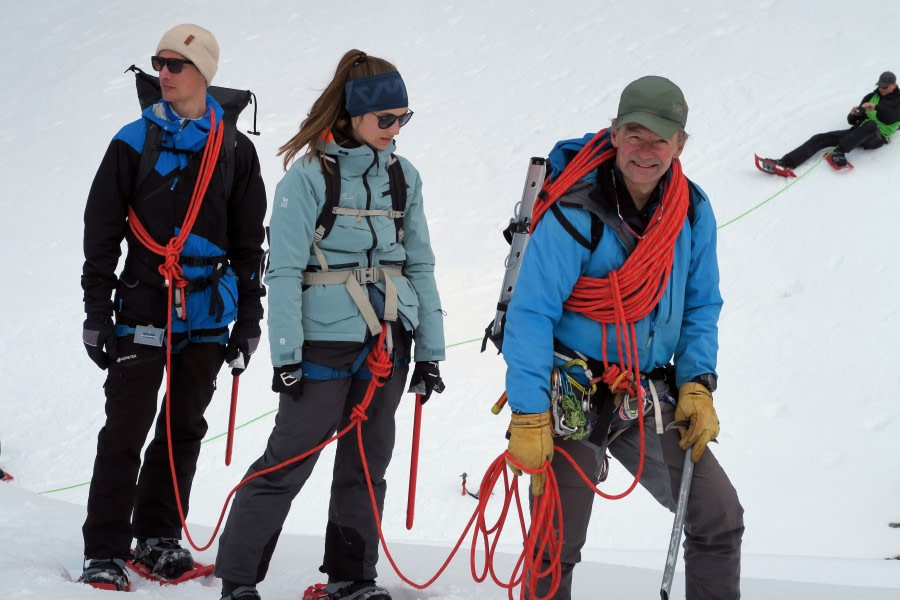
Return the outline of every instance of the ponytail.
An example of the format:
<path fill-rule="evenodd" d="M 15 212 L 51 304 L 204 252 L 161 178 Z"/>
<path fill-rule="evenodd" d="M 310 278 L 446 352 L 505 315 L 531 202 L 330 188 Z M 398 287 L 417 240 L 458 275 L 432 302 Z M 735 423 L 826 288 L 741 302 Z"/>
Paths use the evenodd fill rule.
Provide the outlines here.
<path fill-rule="evenodd" d="M 277 156 L 284 155 L 283 166 L 285 171 L 300 152 L 305 148 L 309 148 L 308 160 L 312 161 L 320 141 L 325 139 L 331 131 L 337 130 L 349 133 L 351 129 L 351 119 L 346 108 L 345 84 L 349 81 L 396 71 L 396 67 L 386 60 L 368 55 L 362 51 L 354 49 L 345 53 L 339 62 L 332 80 L 313 104 L 308 113 L 306 119 L 302 121 L 298 132 L 279 149 Z"/>

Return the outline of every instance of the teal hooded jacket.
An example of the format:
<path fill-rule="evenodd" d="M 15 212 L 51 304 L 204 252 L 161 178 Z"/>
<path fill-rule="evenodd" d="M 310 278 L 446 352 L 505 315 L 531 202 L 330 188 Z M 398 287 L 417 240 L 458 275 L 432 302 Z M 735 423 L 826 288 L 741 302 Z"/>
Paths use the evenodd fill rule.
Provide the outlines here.
<path fill-rule="evenodd" d="M 295 162 L 276 187 L 270 221 L 270 258 L 265 280 L 269 287 L 268 320 L 271 355 L 274 367 L 301 362 L 304 341 L 364 341 L 369 331 L 361 314 L 344 285 L 303 285 L 303 273 L 307 270 L 318 271 L 320 266 L 312 248 L 315 224 L 325 202 L 325 179 L 319 159 L 308 155 Z M 324 255 L 331 272 L 373 267 L 393 267 L 402 269 L 402 276 L 391 277 L 397 289 L 399 319 L 407 330 L 414 332 L 414 361 L 440 361 L 445 357 L 442 311 L 434 275 L 435 261 L 423 208 L 422 183 L 418 172 L 406 158 L 396 157 L 400 161 L 408 189 L 403 240 L 398 242 L 394 220 L 386 216 L 365 216 L 337 215 L 333 228 L 317 245 Z M 340 162 L 341 190 L 339 205 L 346 208 L 372 210 L 391 209 L 388 169 L 395 143 L 385 150 L 377 150 L 367 145 L 348 149 L 329 141 L 323 150 L 329 155 L 337 156 Z M 384 292 L 384 283 L 375 284 Z"/>

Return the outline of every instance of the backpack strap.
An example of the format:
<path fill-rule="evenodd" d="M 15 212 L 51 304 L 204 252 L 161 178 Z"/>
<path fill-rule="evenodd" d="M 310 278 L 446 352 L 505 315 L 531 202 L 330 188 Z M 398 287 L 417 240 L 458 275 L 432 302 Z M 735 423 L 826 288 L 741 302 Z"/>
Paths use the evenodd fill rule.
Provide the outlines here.
<path fill-rule="evenodd" d="M 339 156 L 319 153 L 320 164 L 325 183 L 325 202 L 318 216 L 314 232 L 314 244 L 329 236 L 337 215 L 354 215 L 359 217 L 376 215 L 385 216 L 394 219 L 398 242 L 402 242 L 404 234 L 403 227 L 408 194 L 406 180 L 399 160 L 393 153 L 387 169 L 389 180 L 389 191 L 392 202 L 392 211 L 347 209 L 340 207 L 341 183 Z"/>
<path fill-rule="evenodd" d="M 327 236 L 333 227 L 336 217 L 334 209 L 339 206 L 341 187 L 340 164 L 337 156 L 319 153 L 320 164 L 325 183 L 325 202 L 318 216 L 314 232 L 314 242 L 317 243 Z"/>
<path fill-rule="evenodd" d="M 567 232 L 581 245 L 592 252 L 596 249 L 602 238 L 605 223 L 618 230 L 621 226 L 617 217 L 611 214 L 589 196 L 594 184 L 583 182 L 579 182 L 572 186 L 569 191 L 550 207 L 550 211 Z M 571 207 L 585 209 L 589 213 L 591 221 L 591 239 L 589 240 L 576 229 L 563 214 L 561 207 Z"/>
<path fill-rule="evenodd" d="M 141 183 L 148 177 L 153 170 L 160 154 L 161 138 L 162 131 L 159 125 L 150 121 L 145 120 L 146 126 L 146 133 L 144 142 L 139 160 L 137 175 L 132 190 L 136 191 Z"/>
<path fill-rule="evenodd" d="M 403 216 L 405 213 L 407 201 L 407 186 L 401 164 L 398 158 L 392 153 L 390 165 L 388 165 L 389 189 L 392 199 L 392 209 L 400 215 L 394 219 L 398 242 L 402 242 L 404 235 L 404 221 Z"/>

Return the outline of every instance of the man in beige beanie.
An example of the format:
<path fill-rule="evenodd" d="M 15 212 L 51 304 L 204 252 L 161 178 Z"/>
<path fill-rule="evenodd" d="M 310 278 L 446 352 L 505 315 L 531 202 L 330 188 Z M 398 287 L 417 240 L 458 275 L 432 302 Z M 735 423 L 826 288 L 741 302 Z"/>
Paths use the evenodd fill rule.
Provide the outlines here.
<path fill-rule="evenodd" d="M 179 116 L 185 118 L 198 118 L 206 111 L 206 90 L 216 73 L 219 56 L 219 46 L 213 34 L 204 28 L 191 24 L 182 24 L 174 27 L 165 33 L 158 44 L 156 54 L 151 60 L 154 70 L 158 71 L 163 98 L 168 102 Z"/>
<path fill-rule="evenodd" d="M 170 472 L 170 448 L 183 511 L 188 512 L 191 485 L 207 424 L 203 416 L 216 388 L 216 377 L 225 360 L 237 376 L 259 343 L 264 288 L 259 283 L 266 198 L 258 157 L 250 140 L 225 119 L 225 110 L 207 90 L 217 70 L 219 47 L 212 33 L 196 25 L 181 24 L 164 33 L 150 62 L 159 75 L 162 99 L 144 109 L 141 118 L 123 127 L 113 139 L 90 188 L 85 211 L 83 286 L 86 318 L 82 337 L 89 358 L 109 373 L 104 385 L 106 421 L 99 434 L 83 532 L 86 564 L 80 581 L 99 589 L 129 590 L 126 562 L 162 580 L 176 580 L 195 567 L 191 552 L 181 546 L 182 527 Z M 187 217 L 195 192 L 204 189 L 198 166 L 212 135 L 212 116 L 234 143 L 223 160 L 217 156 L 194 221 Z M 185 292 L 169 311 L 168 288 L 157 267 L 174 257 L 181 270 Z M 171 256 L 158 256 L 152 245 L 171 247 L 176 231 L 190 229 L 182 250 Z M 170 408 L 161 410 L 154 434 L 141 461 L 141 451 L 158 412 L 161 385 Z M 121 273 L 115 273 L 123 239 L 127 242 L 127 253 Z M 144 157 L 152 157 L 152 169 L 142 169 Z M 138 236 L 137 224 L 143 224 L 146 234 Z"/>

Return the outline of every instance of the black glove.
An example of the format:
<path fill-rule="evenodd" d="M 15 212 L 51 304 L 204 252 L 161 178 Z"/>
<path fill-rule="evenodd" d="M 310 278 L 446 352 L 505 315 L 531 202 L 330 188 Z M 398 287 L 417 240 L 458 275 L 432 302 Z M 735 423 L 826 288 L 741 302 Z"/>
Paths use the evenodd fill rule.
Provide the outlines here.
<path fill-rule="evenodd" d="M 410 382 L 408 392 L 416 393 L 421 395 L 421 403 L 423 404 L 430 398 L 433 391 L 440 394 L 445 390 L 445 386 L 440 376 L 438 361 L 421 361 L 415 363 L 415 367 Z"/>
<path fill-rule="evenodd" d="M 115 328 L 111 318 L 107 316 L 91 314 L 87 316 L 83 326 L 83 342 L 88 355 L 93 362 L 102 369 L 106 370 L 110 362 L 114 361 L 118 358 L 117 347 L 117 340 Z"/>
<path fill-rule="evenodd" d="M 281 366 L 275 366 L 272 383 L 272 390 L 277 393 L 300 394 L 301 390 L 302 369 L 300 363 Z"/>
<path fill-rule="evenodd" d="M 225 360 L 232 369 L 232 375 L 237 376 L 244 371 L 249 363 L 250 357 L 257 349 L 261 334 L 259 320 L 237 320 L 232 328 L 225 353 Z"/>

